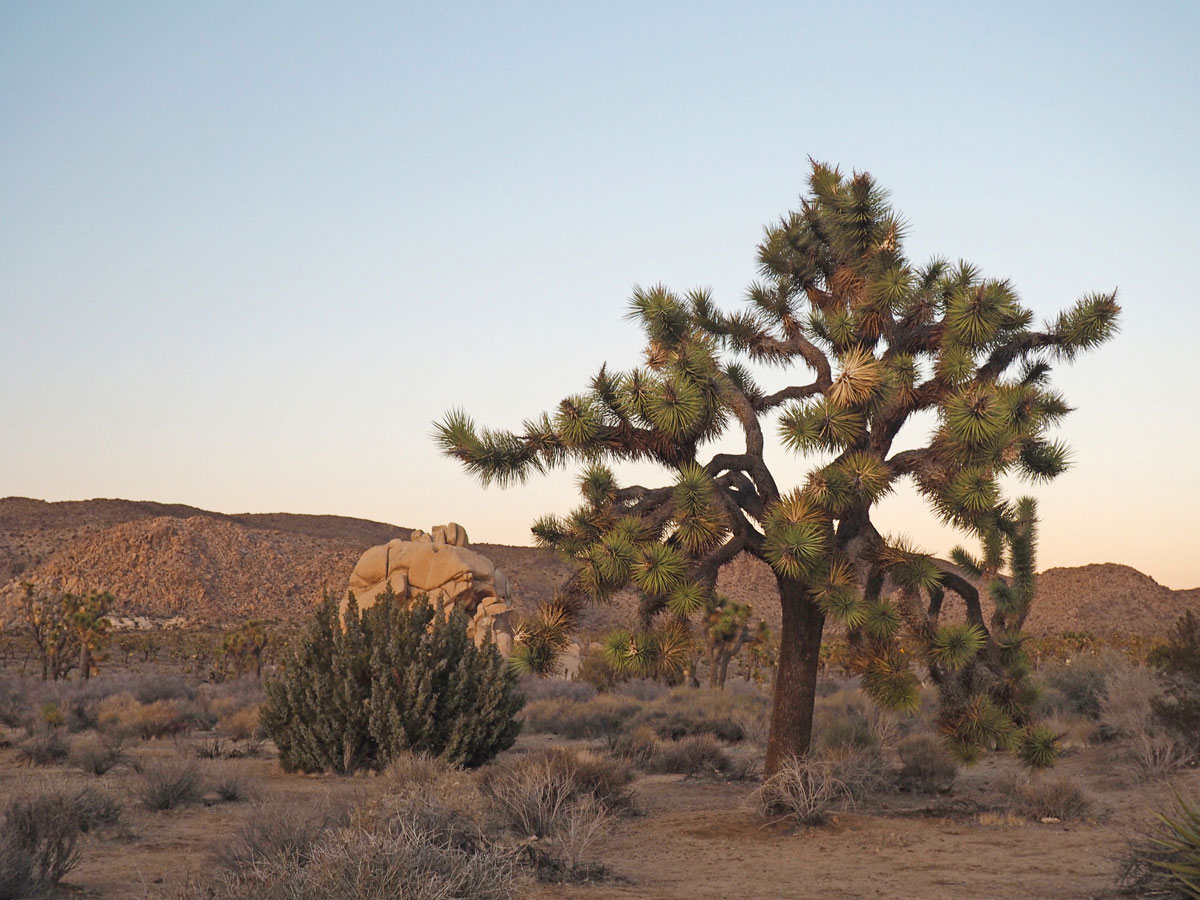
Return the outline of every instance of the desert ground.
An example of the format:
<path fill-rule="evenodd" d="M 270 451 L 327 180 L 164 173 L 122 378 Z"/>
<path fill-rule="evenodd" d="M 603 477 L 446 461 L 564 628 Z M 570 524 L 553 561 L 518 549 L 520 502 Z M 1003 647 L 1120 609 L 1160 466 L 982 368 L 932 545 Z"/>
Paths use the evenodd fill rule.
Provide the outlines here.
<path fill-rule="evenodd" d="M 569 685 L 541 687 L 526 709 L 527 724 L 516 744 L 483 770 L 456 773 L 434 790 L 455 793 L 486 781 L 489 771 L 558 748 L 599 758 L 631 776 L 621 809 L 586 847 L 583 864 L 576 872 L 517 865 L 512 896 L 536 898 L 809 898 L 913 897 L 1080 898 L 1117 897 L 1120 860 L 1157 809 L 1169 808 L 1174 791 L 1194 795 L 1200 787 L 1200 772 L 1180 762 L 1153 774 L 1139 767 L 1134 748 L 1120 736 L 1103 737 L 1104 723 L 1056 710 L 1067 750 L 1053 772 L 1030 778 L 1010 755 L 993 753 L 959 771 L 951 784 L 912 789 L 892 780 L 899 734 L 923 727 L 918 717 L 883 728 L 881 740 L 869 739 L 881 777 L 864 796 L 834 802 L 820 825 L 764 818 L 752 801 L 762 766 L 761 725 L 745 720 L 741 740 L 705 740 L 722 758 L 686 759 L 670 773 L 622 754 L 615 734 L 580 738 L 553 734 L 554 728 L 574 734 L 598 727 L 587 716 L 616 697 L 594 696 Z M 8 725 L 0 742 L 0 796 L 80 787 L 98 790 L 119 806 L 119 814 L 82 837 L 77 865 L 61 880 L 60 896 L 118 898 L 210 897 L 204 886 L 218 876 L 248 823 L 269 819 L 317 819 L 371 807 L 399 790 L 394 772 L 348 776 L 287 774 L 280 767 L 273 746 L 245 728 L 246 713 L 260 694 L 256 683 L 204 686 L 173 673 L 154 677 L 115 673 L 115 687 L 176 696 L 157 703 L 196 720 L 196 726 L 148 740 L 131 732 L 154 730 L 152 704 L 130 705 L 113 714 L 111 700 L 95 727 L 69 722 L 58 732 L 71 755 L 37 764 L 29 757 L 30 730 Z M 656 704 L 693 723 L 707 715 L 761 709 L 761 703 L 717 698 L 708 689 L 642 689 L 623 699 L 636 716 Z M 170 810 L 151 810 L 143 800 L 148 773 L 164 768 L 198 776 L 198 793 Z M 1043 816 L 1019 799 L 1020 786 L 1066 778 L 1084 800 L 1064 816 Z M 852 682 L 832 679 L 818 705 L 819 722 L 836 733 L 863 710 Z M 116 765 L 99 776 L 81 771 L 79 750 L 123 726 L 126 734 Z M 25 700 L 45 704 L 39 680 L 6 675 L 9 709 Z M 497 839 L 518 856 L 530 840 L 509 830 Z M 466 799 L 484 819 L 489 799 L 477 790 Z M 106 675 L 91 682 L 99 695 Z"/>

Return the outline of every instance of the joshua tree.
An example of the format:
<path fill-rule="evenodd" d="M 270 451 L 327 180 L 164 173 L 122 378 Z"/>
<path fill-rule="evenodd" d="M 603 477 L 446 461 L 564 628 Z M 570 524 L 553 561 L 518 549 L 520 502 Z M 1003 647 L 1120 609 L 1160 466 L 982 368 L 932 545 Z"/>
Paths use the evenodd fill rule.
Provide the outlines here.
<path fill-rule="evenodd" d="M 727 680 L 729 664 L 752 636 L 749 623 L 752 610 L 748 604 L 740 604 L 714 591 L 707 604 L 702 619 L 706 655 L 709 669 L 709 686 L 724 689 Z"/>
<path fill-rule="evenodd" d="M 579 481 L 585 504 L 566 517 L 547 516 L 532 526 L 537 540 L 574 559 L 579 568 L 554 601 L 569 615 L 587 598 L 601 599 L 632 581 L 642 594 L 642 617 L 690 616 L 707 608 L 720 567 L 742 552 L 768 562 L 777 580 L 783 620 L 766 773 L 808 750 L 822 631 L 827 617 L 846 624 L 866 691 L 892 708 L 915 704 L 918 661 L 944 689 L 943 729 L 960 753 L 1025 737 L 1019 628 L 1032 586 L 1030 570 L 1011 588 L 999 570 L 1032 550 L 1032 503 L 1013 504 L 1001 495 L 1000 480 L 1008 474 L 1049 480 L 1067 468 L 1067 449 L 1047 433 L 1070 409 L 1047 382 L 1052 362 L 1072 360 L 1115 334 L 1119 309 L 1114 293 L 1087 296 L 1040 328 L 1007 281 L 987 278 L 969 263 L 911 263 L 902 252 L 904 224 L 872 177 L 815 163 L 800 207 L 767 228 L 758 250 L 761 279 L 749 285 L 746 309 L 732 313 L 719 309 L 706 289 L 680 296 L 664 287 L 635 289 L 628 313 L 646 332 L 645 365 L 623 373 L 601 367 L 588 388 L 513 432 L 479 429 L 463 411 L 451 411 L 436 425 L 439 444 L 484 483 L 504 486 L 575 460 L 585 465 Z M 977 586 L 961 571 L 880 533 L 871 519 L 873 506 L 903 479 L 911 479 L 936 515 L 984 543 L 983 559 L 958 558 L 989 583 L 1000 616 L 986 623 Z M 764 428 L 774 425 L 785 446 L 813 462 L 805 481 L 791 489 L 780 485 L 764 459 Z M 620 486 L 606 463 L 656 461 L 669 473 L 660 487 Z M 771 392 L 756 384 L 747 362 L 799 374 L 793 384 Z M 893 447 L 903 426 L 922 412 L 934 421 L 922 447 Z M 938 623 L 948 597 L 965 605 L 965 626 Z M 728 452 L 700 452 L 729 431 L 741 446 Z"/>
<path fill-rule="evenodd" d="M 81 678 L 89 680 L 101 659 L 101 652 L 110 639 L 111 623 L 107 614 L 115 598 L 111 593 L 92 590 L 87 596 L 65 594 L 62 600 L 66 616 L 79 648 L 79 666 Z"/>

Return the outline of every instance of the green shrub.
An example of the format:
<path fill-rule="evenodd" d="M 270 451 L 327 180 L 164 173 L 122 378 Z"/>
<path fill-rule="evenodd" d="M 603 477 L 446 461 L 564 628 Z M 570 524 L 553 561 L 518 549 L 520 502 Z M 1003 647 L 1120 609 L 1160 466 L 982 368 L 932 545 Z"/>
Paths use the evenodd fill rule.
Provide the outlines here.
<path fill-rule="evenodd" d="M 372 608 L 361 615 L 353 602 L 340 620 L 335 599 L 329 596 L 316 612 L 303 638 L 292 649 L 281 676 L 267 685 L 267 698 L 262 711 L 262 725 L 279 749 L 281 762 L 286 770 L 352 772 L 364 768 L 381 768 L 401 753 L 425 751 L 456 765 L 477 767 L 512 745 L 521 726 L 516 717 L 522 702 L 512 674 L 493 645 L 477 648 L 466 634 L 466 614 L 457 609 L 448 616 L 422 601 L 409 606 L 389 593 L 381 594 Z"/>

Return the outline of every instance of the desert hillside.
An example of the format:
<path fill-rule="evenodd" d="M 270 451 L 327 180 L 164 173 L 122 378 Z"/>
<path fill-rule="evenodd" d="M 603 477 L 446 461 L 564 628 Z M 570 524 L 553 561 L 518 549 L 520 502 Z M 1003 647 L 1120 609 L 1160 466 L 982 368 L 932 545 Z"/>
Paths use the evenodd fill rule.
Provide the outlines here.
<path fill-rule="evenodd" d="M 120 600 L 119 614 L 185 618 L 197 622 L 223 623 L 251 616 L 278 621 L 291 618 L 329 590 L 341 590 L 358 556 L 369 546 L 409 534 L 410 528 L 348 517 L 283 514 L 222 514 L 179 505 L 106 499 L 53 503 L 23 498 L 0 498 L 0 598 L 16 596 L 23 581 L 78 591 L 94 588 L 112 591 Z M 1160 634 L 1184 608 L 1200 609 L 1200 589 L 1175 592 L 1129 566 L 1107 563 L 1047 570 L 1040 577 L 1039 600 L 1027 626 L 1034 633 L 1086 631 L 1098 634 Z M 538 548 L 477 544 L 510 577 L 517 609 L 529 609 L 548 597 L 570 572 L 568 564 Z M 719 589 L 749 605 L 772 626 L 779 627 L 773 580 L 767 566 L 743 555 L 721 572 Z M 603 628 L 629 621 L 637 599 L 626 591 L 611 606 L 589 610 L 584 627 Z"/>

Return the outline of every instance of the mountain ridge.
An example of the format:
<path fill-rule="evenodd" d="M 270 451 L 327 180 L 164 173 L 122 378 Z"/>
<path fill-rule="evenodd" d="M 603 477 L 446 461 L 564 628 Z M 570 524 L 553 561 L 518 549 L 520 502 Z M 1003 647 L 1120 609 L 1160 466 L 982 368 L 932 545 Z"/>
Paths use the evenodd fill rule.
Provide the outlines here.
<path fill-rule="evenodd" d="M 367 547 L 411 535 L 412 528 L 345 516 L 280 513 L 220 513 L 180 504 L 100 498 L 94 500 L 50 502 L 20 497 L 0 498 L 0 600 L 13 600 L 24 581 L 73 591 L 110 590 L 118 597 L 118 614 L 162 618 L 181 617 L 197 623 L 218 624 L 254 617 L 280 622 L 304 612 L 327 591 L 341 592 L 357 559 Z M 1162 634 L 1184 609 L 1200 610 L 1200 587 L 1176 592 L 1123 563 L 1099 563 L 1076 567 L 1053 567 L 1039 574 L 1039 595 L 1026 627 L 1031 633 Z M 475 543 L 508 575 L 517 611 L 529 610 L 548 598 L 571 572 L 570 564 L 541 548 Z M 717 589 L 750 606 L 773 628 L 779 628 L 779 612 L 773 577 L 765 563 L 743 555 L 722 569 Z M 623 591 L 609 604 L 584 611 L 584 629 L 599 630 L 630 622 L 638 603 L 633 591 Z"/>

